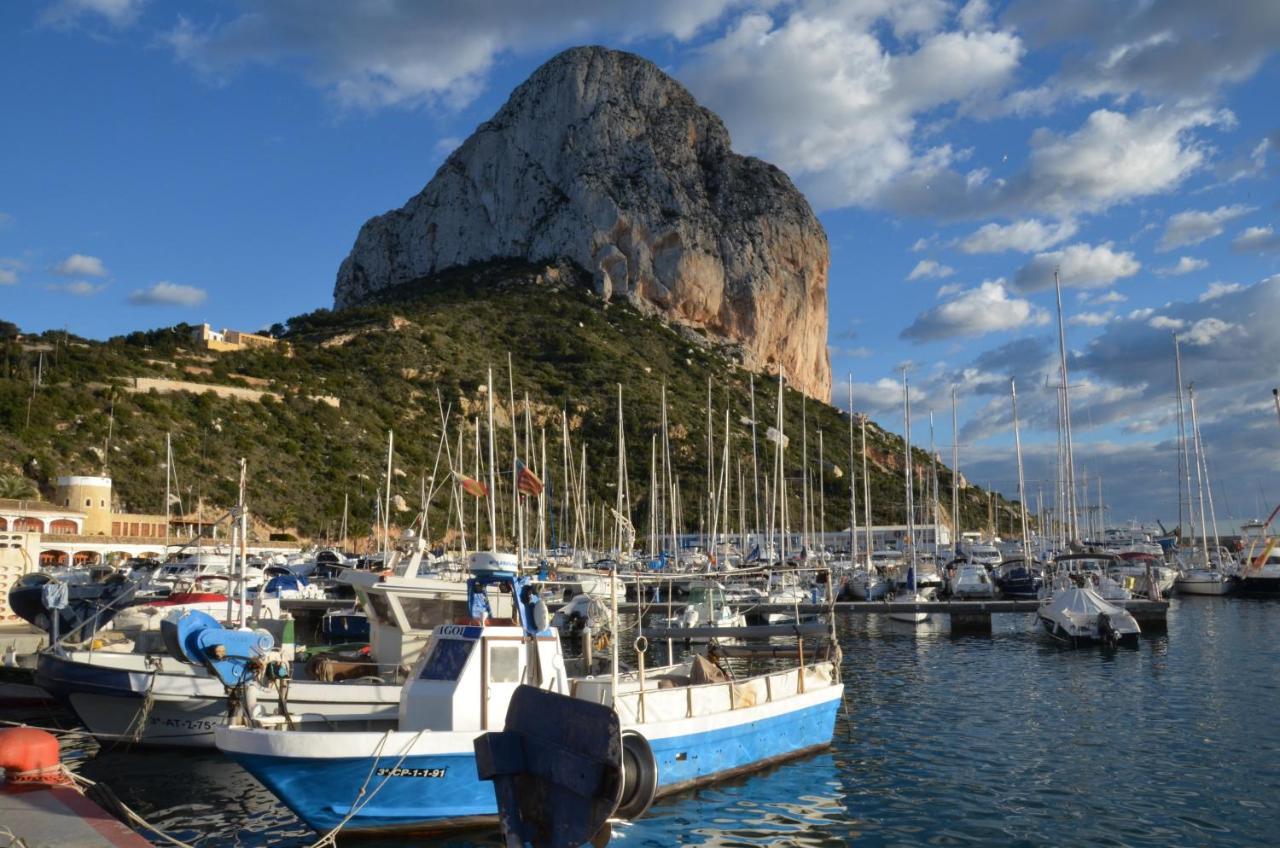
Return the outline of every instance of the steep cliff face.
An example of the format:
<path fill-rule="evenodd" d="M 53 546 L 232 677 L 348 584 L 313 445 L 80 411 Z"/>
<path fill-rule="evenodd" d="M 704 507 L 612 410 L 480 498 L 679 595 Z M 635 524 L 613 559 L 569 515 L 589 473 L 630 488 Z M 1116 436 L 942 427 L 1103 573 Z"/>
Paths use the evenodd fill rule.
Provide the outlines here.
<path fill-rule="evenodd" d="M 593 273 L 597 291 L 606 298 L 626 297 L 639 306 L 740 344 L 749 367 L 775 372 L 781 366 L 792 383 L 815 397 L 829 398 L 831 378 L 826 348 L 828 247 L 824 231 L 806 201 L 783 172 L 765 162 L 733 153 L 724 123 L 651 62 L 627 53 L 589 46 L 569 50 L 550 60 L 514 91 L 507 103 L 451 155 L 427 186 L 403 207 L 367 221 L 339 271 L 334 293 L 337 308 L 359 303 L 375 290 L 419 280 L 454 266 L 503 257 L 542 261 L 567 257 Z"/>

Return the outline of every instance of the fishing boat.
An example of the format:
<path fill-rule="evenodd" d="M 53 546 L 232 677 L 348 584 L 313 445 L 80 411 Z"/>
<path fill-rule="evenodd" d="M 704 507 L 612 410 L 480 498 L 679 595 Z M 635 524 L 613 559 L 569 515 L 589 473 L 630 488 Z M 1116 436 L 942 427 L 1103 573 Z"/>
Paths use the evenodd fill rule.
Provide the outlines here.
<path fill-rule="evenodd" d="M 437 626 L 430 650 L 415 667 L 404 687 L 396 731 L 353 733 L 287 729 L 283 721 L 252 721 L 217 729 L 217 747 L 251 773 L 315 831 L 357 835 L 426 834 L 496 822 L 497 807 L 492 784 L 478 780 L 473 743 L 478 734 L 503 728 L 509 699 L 521 682 L 614 707 L 623 726 L 624 808 L 641 812 L 652 798 L 746 772 L 830 745 L 843 688 L 834 663 L 820 662 L 730 681 L 701 656 L 677 665 L 624 673 L 572 678 L 556 632 L 547 626 L 545 607 L 527 579 L 514 573 L 477 570 L 469 583 L 471 616 L 466 622 Z M 499 594 L 517 599 L 512 620 L 490 617 L 490 600 Z"/>
<path fill-rule="evenodd" d="M 74 712 L 88 731 L 101 740 L 126 741 L 144 745 L 211 748 L 214 744 L 214 729 L 224 723 L 228 711 L 225 685 L 202 667 L 184 663 L 157 652 L 115 652 L 103 650 L 76 650 L 59 652 L 45 651 L 39 657 L 34 682 Z M 305 678 L 304 663 L 285 661 L 290 675 L 283 681 L 265 680 L 251 684 L 249 694 L 266 714 L 287 714 L 301 726 L 346 726 L 358 729 L 374 729 L 395 724 L 401 685 L 390 670 L 387 682 L 328 682 Z M 376 674 L 378 668 L 369 665 L 367 674 Z"/>

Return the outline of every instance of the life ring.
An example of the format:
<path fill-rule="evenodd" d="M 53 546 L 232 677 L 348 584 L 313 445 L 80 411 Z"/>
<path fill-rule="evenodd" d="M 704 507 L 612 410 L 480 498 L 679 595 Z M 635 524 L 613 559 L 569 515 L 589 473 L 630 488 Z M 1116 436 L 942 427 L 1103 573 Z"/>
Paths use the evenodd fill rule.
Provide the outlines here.
<path fill-rule="evenodd" d="M 658 781 L 658 769 L 652 749 L 644 737 L 632 730 L 622 733 L 622 754 L 623 780 L 619 795 L 619 801 L 613 815 L 623 820 L 634 821 L 647 811 L 656 797 Z"/>

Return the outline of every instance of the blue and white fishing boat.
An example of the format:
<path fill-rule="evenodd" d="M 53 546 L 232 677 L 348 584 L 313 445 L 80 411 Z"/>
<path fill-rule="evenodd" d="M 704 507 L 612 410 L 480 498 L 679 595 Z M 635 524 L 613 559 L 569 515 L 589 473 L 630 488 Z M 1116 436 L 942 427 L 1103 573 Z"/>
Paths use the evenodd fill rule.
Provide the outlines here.
<path fill-rule="evenodd" d="M 480 734 L 504 727 L 508 704 L 518 685 L 526 684 L 615 707 L 621 720 L 628 786 L 650 788 L 632 807 L 642 811 L 654 797 L 744 772 L 829 746 L 843 689 L 835 662 L 818 662 L 741 680 L 716 679 L 719 671 L 700 656 L 678 665 L 624 673 L 572 678 L 556 631 L 548 626 L 545 608 L 527 577 L 518 577 L 513 563 L 497 571 L 474 568 L 468 584 L 470 617 L 435 628 L 429 647 L 402 690 L 397 730 L 382 732 L 290 730 L 272 718 L 217 729 L 216 745 L 253 775 L 313 829 L 325 833 L 427 833 L 496 822 L 497 805 L 492 784 L 478 780 L 472 741 Z M 499 597 L 516 600 L 513 619 L 492 618 L 492 602 Z M 490 569 L 503 562 L 497 554 L 485 554 Z"/>

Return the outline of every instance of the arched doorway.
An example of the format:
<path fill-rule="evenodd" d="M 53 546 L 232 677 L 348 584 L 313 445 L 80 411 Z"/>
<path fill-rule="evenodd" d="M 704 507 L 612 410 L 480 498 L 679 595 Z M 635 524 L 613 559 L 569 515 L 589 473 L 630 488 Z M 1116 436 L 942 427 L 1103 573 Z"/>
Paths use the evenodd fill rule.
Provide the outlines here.
<path fill-rule="evenodd" d="M 0 531 L 8 531 L 8 522 L 6 518 L 0 517 Z"/>
<path fill-rule="evenodd" d="M 69 519 L 57 519 L 50 522 L 48 532 L 52 534 L 64 534 L 73 535 L 77 533 L 78 529 L 76 523 Z"/>
<path fill-rule="evenodd" d="M 43 533 L 45 529 L 43 520 L 28 516 L 24 516 L 16 519 L 13 523 L 13 530 L 20 532 L 39 532 Z"/>
<path fill-rule="evenodd" d="M 85 566 L 98 564 L 100 560 L 100 553 L 93 551 L 77 551 L 73 557 L 73 564 L 77 566 Z"/>
<path fill-rule="evenodd" d="M 59 567 L 67 565 L 68 560 L 68 556 L 65 551 L 55 550 L 45 550 L 40 553 L 40 565 L 43 567 Z"/>

